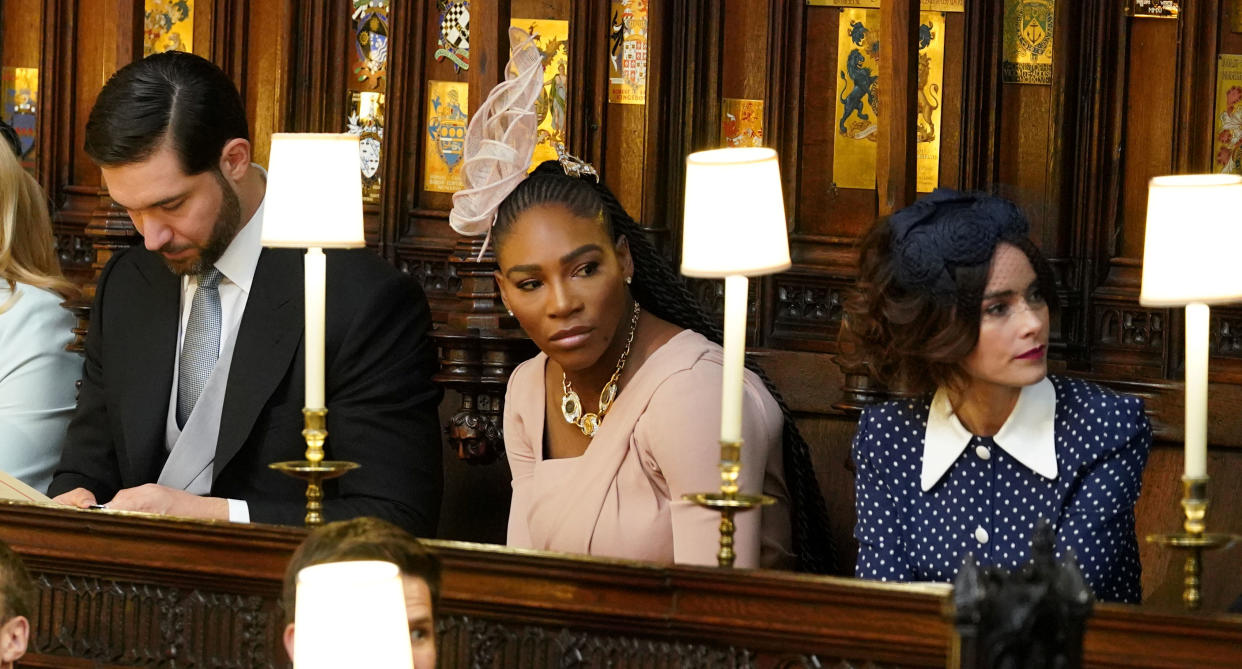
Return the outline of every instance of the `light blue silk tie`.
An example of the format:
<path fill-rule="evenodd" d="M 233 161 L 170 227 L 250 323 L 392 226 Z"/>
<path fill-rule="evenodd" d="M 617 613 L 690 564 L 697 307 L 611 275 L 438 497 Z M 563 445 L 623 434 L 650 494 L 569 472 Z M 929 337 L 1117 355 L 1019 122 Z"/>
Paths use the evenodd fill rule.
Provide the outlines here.
<path fill-rule="evenodd" d="M 221 307 L 218 285 L 222 277 L 221 272 L 213 266 L 202 271 L 198 276 L 198 286 L 193 299 L 183 342 L 179 365 L 177 412 L 177 426 L 183 428 L 206 384 L 219 357 L 221 324 Z"/>

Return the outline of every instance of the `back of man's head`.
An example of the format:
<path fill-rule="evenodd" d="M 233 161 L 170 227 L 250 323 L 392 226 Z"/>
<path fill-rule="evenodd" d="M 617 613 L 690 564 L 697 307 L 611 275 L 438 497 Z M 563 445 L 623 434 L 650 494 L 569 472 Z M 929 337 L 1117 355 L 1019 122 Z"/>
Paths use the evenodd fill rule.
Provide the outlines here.
<path fill-rule="evenodd" d="M 29 634 L 29 623 L 37 595 L 37 591 L 19 556 L 0 540 L 0 667 L 9 667 L 26 652 Z"/>
<path fill-rule="evenodd" d="M 245 110 L 236 87 L 226 74 L 210 61 L 189 53 L 172 51 L 153 55 L 125 66 L 112 75 L 97 97 L 86 126 L 85 151 L 99 166 L 114 167 L 142 162 L 156 152 L 168 140 L 180 159 L 182 170 L 188 175 L 200 174 L 216 166 L 225 143 L 234 138 L 249 139 Z"/>
<path fill-rule="evenodd" d="M 371 517 L 362 517 L 330 523 L 312 531 L 293 555 L 285 572 L 282 597 L 287 622 L 293 622 L 298 572 L 303 568 L 319 564 L 364 560 L 378 560 L 396 564 L 403 576 L 416 577 L 425 581 L 431 595 L 433 610 L 438 604 L 440 577 L 440 561 L 406 531 L 386 521 Z"/>

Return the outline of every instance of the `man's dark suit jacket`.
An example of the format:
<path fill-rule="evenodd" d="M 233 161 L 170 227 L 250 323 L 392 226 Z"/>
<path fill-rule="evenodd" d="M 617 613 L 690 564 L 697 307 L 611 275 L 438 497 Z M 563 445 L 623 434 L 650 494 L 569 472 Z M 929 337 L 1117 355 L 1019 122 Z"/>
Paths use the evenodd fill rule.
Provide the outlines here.
<path fill-rule="evenodd" d="M 420 287 L 367 250 L 327 251 L 326 395 L 328 436 L 325 446 L 327 459 L 352 460 L 362 466 L 325 486 L 325 516 L 329 521 L 370 514 L 389 520 L 419 536 L 434 536 L 442 491 L 440 436 L 437 407 L 443 392 L 430 380 L 437 368 L 429 308 Z M 118 490 L 157 481 L 167 456 L 165 433 L 178 336 L 181 283 L 157 255 L 137 246 L 116 255 L 100 276 L 88 336 L 78 409 L 69 427 L 65 451 L 48 493 L 53 496 L 84 486 L 102 503 L 112 498 Z M 238 332 L 224 401 L 211 495 L 247 501 L 253 522 L 301 525 L 305 514 L 305 483 L 268 468 L 270 462 L 304 459 L 303 419 L 304 391 L 304 252 L 290 249 L 262 249 Z"/>

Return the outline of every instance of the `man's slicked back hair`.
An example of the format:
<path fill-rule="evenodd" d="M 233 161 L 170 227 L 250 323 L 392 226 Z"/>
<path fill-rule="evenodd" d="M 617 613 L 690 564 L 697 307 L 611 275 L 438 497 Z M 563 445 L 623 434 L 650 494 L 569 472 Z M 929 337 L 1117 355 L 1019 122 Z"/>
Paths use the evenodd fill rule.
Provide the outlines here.
<path fill-rule="evenodd" d="M 153 55 L 125 66 L 112 75 L 97 97 L 86 126 L 85 151 L 99 166 L 114 167 L 138 163 L 150 157 L 169 139 L 185 173 L 192 176 L 216 167 L 224 145 L 233 138 L 250 139 L 245 110 L 236 87 L 226 74 L 210 61 L 189 53 L 172 51 Z"/>

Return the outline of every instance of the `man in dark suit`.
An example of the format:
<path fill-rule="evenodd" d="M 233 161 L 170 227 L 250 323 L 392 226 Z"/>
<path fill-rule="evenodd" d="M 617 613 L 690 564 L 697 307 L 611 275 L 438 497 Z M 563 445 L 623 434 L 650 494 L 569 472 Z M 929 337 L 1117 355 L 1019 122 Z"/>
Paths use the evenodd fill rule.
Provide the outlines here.
<path fill-rule="evenodd" d="M 244 109 L 234 84 L 214 64 L 190 54 L 169 51 L 131 64 L 115 73 L 98 96 L 86 128 L 86 151 L 101 168 L 112 199 L 127 209 L 145 244 L 116 254 L 100 276 L 91 319 L 79 403 L 50 492 L 57 501 L 82 508 L 104 502 L 107 508 L 192 517 L 300 525 L 304 514 L 306 484 L 269 469 L 268 463 L 304 458 L 303 252 L 259 246 L 266 175 L 252 160 Z M 328 459 L 357 461 L 362 467 L 325 486 L 325 516 L 330 520 L 368 515 L 382 517 L 420 536 L 434 536 L 442 487 L 437 407 L 442 391 L 430 381 L 436 366 L 428 304 L 418 285 L 367 250 L 327 252 L 326 385 Z"/>

